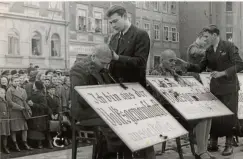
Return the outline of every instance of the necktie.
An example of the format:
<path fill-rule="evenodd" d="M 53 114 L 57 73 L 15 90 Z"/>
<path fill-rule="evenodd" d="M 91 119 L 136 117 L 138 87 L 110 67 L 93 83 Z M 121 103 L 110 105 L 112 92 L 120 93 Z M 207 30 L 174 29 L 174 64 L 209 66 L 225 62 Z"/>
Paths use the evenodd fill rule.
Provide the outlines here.
<path fill-rule="evenodd" d="M 118 55 L 119 51 L 119 47 L 121 42 L 122 36 L 123 38 L 123 34 L 124 33 L 120 32 L 118 40 L 117 49 L 116 47 L 116 52 Z"/>

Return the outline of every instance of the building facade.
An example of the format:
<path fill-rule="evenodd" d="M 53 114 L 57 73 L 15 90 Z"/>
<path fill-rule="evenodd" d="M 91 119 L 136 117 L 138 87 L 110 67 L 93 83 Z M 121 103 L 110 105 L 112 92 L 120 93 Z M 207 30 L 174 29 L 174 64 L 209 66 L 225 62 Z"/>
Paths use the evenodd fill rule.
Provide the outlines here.
<path fill-rule="evenodd" d="M 147 1 L 137 1 L 136 4 L 136 26 L 143 29 L 147 31 L 150 37 L 151 42 L 151 46 L 150 53 L 147 65 L 148 70 L 152 69 L 157 66 L 160 62 L 160 58 L 161 52 L 167 49 L 171 49 L 175 51 L 178 56 L 180 56 L 179 45 L 180 41 L 179 40 L 179 7 L 178 2 L 169 2 L 163 1 L 165 2 L 155 1 L 151 2 Z"/>
<path fill-rule="evenodd" d="M 242 40 L 243 34 L 242 32 L 243 26 L 242 22 L 243 12 L 241 11 L 243 7 L 243 2 L 179 2 L 180 8 L 180 38 L 180 49 L 182 53 L 182 58 L 187 60 L 187 49 L 190 44 L 195 40 L 197 35 L 201 30 L 205 26 L 212 24 L 216 24 L 220 30 L 220 35 L 223 40 L 228 40 L 233 42 L 240 50 L 240 55 L 243 57 L 242 51 L 243 47 Z"/>
<path fill-rule="evenodd" d="M 65 3 L 61 2 L 39 2 L 35 1 L 31 2 L 0 2 L 0 28 L 1 32 L 0 41 L 0 68 L 27 68 L 30 62 L 38 66 L 43 69 L 50 68 L 57 68 L 61 69 L 65 68 L 67 64 L 66 60 L 67 54 L 67 30 L 66 15 L 65 11 L 67 7 Z"/>
<path fill-rule="evenodd" d="M 131 2 L 106 2 L 108 1 L 100 2 L 87 2 L 81 1 L 79 2 L 69 2 L 69 11 L 70 15 L 69 16 L 70 20 L 69 31 L 69 67 L 71 67 L 75 61 L 78 54 L 84 55 L 84 57 L 92 53 L 93 46 L 100 43 L 104 43 L 106 39 L 112 31 L 105 14 L 109 7 L 116 4 L 125 6 L 127 10 L 129 19 L 134 25 L 135 21 L 135 4 Z"/>

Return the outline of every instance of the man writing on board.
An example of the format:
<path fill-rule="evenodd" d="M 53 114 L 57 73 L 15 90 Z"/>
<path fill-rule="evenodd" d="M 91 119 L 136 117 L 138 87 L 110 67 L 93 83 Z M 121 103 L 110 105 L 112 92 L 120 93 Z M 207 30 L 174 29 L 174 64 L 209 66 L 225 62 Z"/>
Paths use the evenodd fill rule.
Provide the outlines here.
<path fill-rule="evenodd" d="M 238 92 L 240 88 L 239 83 L 237 76 L 237 72 L 239 72 L 243 69 L 242 60 L 239 55 L 237 47 L 233 43 L 226 41 L 220 39 L 220 32 L 216 25 L 211 25 L 202 29 L 203 37 L 206 38 L 206 42 L 211 45 L 206 51 L 205 55 L 199 64 L 191 64 L 184 61 L 187 71 L 200 73 L 200 72 L 204 71 L 207 67 L 213 71 L 211 74 L 210 91 L 223 103 L 236 115 L 229 116 L 219 117 L 212 120 L 212 125 L 210 135 L 210 144 L 207 150 L 214 151 L 218 150 L 217 142 L 219 137 L 226 136 L 225 148 L 222 155 L 227 156 L 233 153 L 232 141 L 233 137 L 233 128 L 236 124 L 238 107 Z M 182 62 L 184 60 L 178 59 Z"/>
<path fill-rule="evenodd" d="M 150 47 L 150 41 L 149 36 L 147 32 L 138 28 L 130 23 L 128 19 L 126 9 L 122 6 L 114 5 L 107 11 L 106 15 L 112 27 L 116 32 L 110 39 L 109 45 L 113 52 L 113 56 L 111 64 L 109 69 L 112 75 L 117 82 L 139 82 L 142 86 L 146 87 L 146 68 Z M 150 148 L 145 149 L 146 159 L 155 159 L 155 155 L 153 147 L 148 147 Z"/>
<path fill-rule="evenodd" d="M 125 8 L 121 6 L 114 5 L 107 11 L 106 15 L 112 27 L 116 32 L 111 38 L 109 45 L 113 51 L 113 59 L 110 66 L 110 71 L 113 77 L 119 82 L 138 82 L 145 87 L 146 85 L 146 78 L 145 80 L 146 72 L 146 68 L 150 47 L 150 41 L 148 33 L 144 30 L 138 28 L 129 22 L 127 15 L 127 12 Z"/>

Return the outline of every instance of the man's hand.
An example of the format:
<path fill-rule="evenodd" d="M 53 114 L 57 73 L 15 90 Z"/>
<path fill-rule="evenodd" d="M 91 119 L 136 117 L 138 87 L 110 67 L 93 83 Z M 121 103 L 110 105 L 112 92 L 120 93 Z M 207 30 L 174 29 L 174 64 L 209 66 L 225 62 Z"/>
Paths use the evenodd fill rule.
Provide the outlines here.
<path fill-rule="evenodd" d="M 113 60 L 117 61 L 119 59 L 119 55 L 113 51 L 112 52 L 113 56 L 112 60 Z"/>
<path fill-rule="evenodd" d="M 181 65 L 182 67 L 187 68 L 188 64 L 189 63 L 183 60 L 184 59 L 177 58 L 177 63 Z"/>
<path fill-rule="evenodd" d="M 219 78 L 225 76 L 226 76 L 226 72 L 225 71 L 217 72 L 219 71 L 215 71 L 211 73 L 211 77 L 214 78 Z"/>

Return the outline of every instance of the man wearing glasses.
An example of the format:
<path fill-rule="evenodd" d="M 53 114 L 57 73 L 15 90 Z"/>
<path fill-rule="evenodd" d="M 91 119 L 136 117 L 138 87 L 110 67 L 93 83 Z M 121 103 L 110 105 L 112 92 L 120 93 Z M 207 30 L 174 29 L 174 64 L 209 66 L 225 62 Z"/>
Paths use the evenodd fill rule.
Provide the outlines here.
<path fill-rule="evenodd" d="M 110 66 L 110 70 L 112 75 L 117 82 L 141 82 L 139 83 L 146 87 L 146 80 L 145 80 L 147 60 L 148 58 L 150 47 L 150 41 L 149 36 L 147 32 L 138 28 L 130 23 L 127 16 L 127 12 L 125 8 L 121 6 L 114 5 L 107 11 L 106 15 L 108 18 L 109 22 L 112 27 L 116 32 L 111 38 L 109 45 L 113 52 L 113 59 Z"/>

